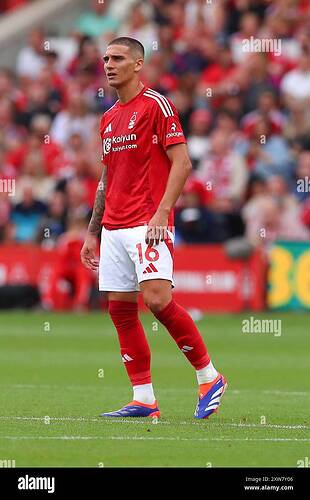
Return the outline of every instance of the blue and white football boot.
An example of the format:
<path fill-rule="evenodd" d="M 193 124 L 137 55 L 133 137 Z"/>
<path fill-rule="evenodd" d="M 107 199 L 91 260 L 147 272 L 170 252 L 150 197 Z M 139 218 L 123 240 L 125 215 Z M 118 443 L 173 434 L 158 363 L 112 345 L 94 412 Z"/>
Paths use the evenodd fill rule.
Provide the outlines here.
<path fill-rule="evenodd" d="M 223 375 L 219 373 L 215 380 L 207 384 L 203 384 L 203 392 L 201 392 L 201 385 L 200 389 L 198 401 L 194 415 L 195 418 L 200 419 L 208 419 L 211 415 L 217 411 L 221 402 L 221 399 L 228 385 L 226 380 Z"/>
<path fill-rule="evenodd" d="M 153 418 L 155 417 L 160 418 L 160 413 L 157 402 L 156 400 L 152 405 L 145 404 L 134 400 L 132 402 L 126 405 L 120 409 L 115 411 L 100 414 L 101 417 L 110 417 L 119 418 L 136 417 L 134 418 L 143 417 L 149 417 Z"/>

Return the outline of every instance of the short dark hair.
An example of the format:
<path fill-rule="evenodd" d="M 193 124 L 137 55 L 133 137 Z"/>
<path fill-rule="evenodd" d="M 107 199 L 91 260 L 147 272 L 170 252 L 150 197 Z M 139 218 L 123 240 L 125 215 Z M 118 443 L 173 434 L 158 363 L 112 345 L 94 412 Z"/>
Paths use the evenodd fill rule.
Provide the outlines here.
<path fill-rule="evenodd" d="M 116 38 L 110 42 L 109 42 L 108 46 L 113 45 L 122 45 L 127 46 L 132 50 L 134 50 L 140 53 L 144 59 L 145 51 L 144 47 L 141 42 L 133 38 L 129 37 L 119 37 L 117 38 Z"/>

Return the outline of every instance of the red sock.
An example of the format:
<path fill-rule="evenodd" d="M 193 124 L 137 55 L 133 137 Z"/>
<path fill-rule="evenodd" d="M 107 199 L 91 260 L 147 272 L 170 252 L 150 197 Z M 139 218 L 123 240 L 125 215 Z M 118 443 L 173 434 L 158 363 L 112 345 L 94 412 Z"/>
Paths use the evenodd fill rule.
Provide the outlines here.
<path fill-rule="evenodd" d="M 191 317 L 184 308 L 179 305 L 172 299 L 170 303 L 161 311 L 154 313 L 154 315 L 166 328 L 179 347 L 196 370 L 202 369 L 209 364 L 210 360 L 206 347 L 200 333 Z"/>
<path fill-rule="evenodd" d="M 138 304 L 126 301 L 109 301 L 109 313 L 117 331 L 123 361 L 129 377 L 133 386 L 136 385 L 151 383 L 151 377 L 150 368 L 151 356 L 150 351 L 143 327 L 138 316 Z"/>

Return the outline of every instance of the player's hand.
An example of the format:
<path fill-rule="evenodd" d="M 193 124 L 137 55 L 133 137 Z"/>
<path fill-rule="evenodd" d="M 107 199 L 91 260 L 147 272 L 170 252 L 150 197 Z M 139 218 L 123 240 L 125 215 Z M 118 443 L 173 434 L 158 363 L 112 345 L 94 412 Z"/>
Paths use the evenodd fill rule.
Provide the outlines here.
<path fill-rule="evenodd" d="M 146 243 L 151 246 L 158 245 L 160 241 L 163 241 L 168 238 L 167 225 L 168 227 L 168 214 L 158 211 L 157 211 L 149 222 L 148 225 L 145 238 Z"/>
<path fill-rule="evenodd" d="M 81 260 L 84 266 L 89 269 L 96 272 L 99 266 L 99 261 L 96 257 L 97 245 L 97 237 L 93 235 L 87 235 L 87 236 L 84 243 L 80 253 Z"/>

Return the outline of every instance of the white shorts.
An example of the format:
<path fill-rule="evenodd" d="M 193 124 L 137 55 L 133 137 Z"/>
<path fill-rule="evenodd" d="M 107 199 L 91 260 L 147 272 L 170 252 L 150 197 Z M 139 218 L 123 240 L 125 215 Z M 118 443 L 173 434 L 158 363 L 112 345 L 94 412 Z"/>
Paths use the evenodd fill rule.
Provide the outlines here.
<path fill-rule="evenodd" d="M 155 279 L 163 279 L 170 280 L 173 287 L 173 250 L 174 236 L 172 232 L 168 231 L 170 238 L 168 241 L 162 241 L 152 247 L 145 242 L 145 237 L 148 226 L 145 225 L 137 227 L 111 230 L 102 227 L 101 243 L 100 248 L 99 277 L 99 291 L 117 291 L 121 292 L 140 291 L 139 283 L 146 280 Z"/>

